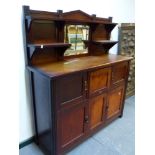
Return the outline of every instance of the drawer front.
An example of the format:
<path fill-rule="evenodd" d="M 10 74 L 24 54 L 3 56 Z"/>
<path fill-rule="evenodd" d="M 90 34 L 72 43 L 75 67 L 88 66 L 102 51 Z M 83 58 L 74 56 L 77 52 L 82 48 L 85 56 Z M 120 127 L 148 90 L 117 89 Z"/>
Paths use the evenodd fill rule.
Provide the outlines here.
<path fill-rule="evenodd" d="M 112 73 L 112 84 L 116 84 L 120 82 L 123 82 L 127 77 L 128 66 L 128 62 L 122 62 L 124 63 L 120 63 L 113 66 Z"/>
<path fill-rule="evenodd" d="M 111 68 L 102 68 L 104 69 L 100 69 L 93 71 L 92 70 L 89 74 L 89 94 L 98 93 L 98 92 L 101 93 L 102 91 L 103 90 L 109 87 L 110 83 L 111 75 Z"/>
<path fill-rule="evenodd" d="M 85 77 L 83 73 L 74 73 L 76 74 L 72 74 L 61 77 L 57 79 L 56 80 L 55 88 L 56 90 L 55 94 L 56 98 L 56 102 L 60 107 L 70 102 L 71 103 L 75 101 L 80 101 L 85 98 L 85 92 L 84 87 Z"/>

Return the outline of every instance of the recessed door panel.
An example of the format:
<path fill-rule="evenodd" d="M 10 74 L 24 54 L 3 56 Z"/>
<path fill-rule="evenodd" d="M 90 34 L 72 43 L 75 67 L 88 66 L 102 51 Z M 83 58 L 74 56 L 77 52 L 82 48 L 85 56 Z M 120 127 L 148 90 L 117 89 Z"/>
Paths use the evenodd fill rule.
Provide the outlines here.
<path fill-rule="evenodd" d="M 82 73 L 75 73 L 77 74 L 72 74 L 61 77 L 57 79 L 56 80 L 56 102 L 62 105 L 63 104 L 66 102 L 70 102 L 72 100 L 82 100 L 83 96 L 84 98 L 85 93 L 83 87 L 84 78 L 84 74 Z"/>
<path fill-rule="evenodd" d="M 123 99 L 124 91 L 124 86 L 119 86 L 121 87 L 118 87 L 112 90 L 111 91 L 109 94 L 108 102 L 107 117 L 108 119 L 120 113 L 121 111 Z"/>
<path fill-rule="evenodd" d="M 76 142 L 79 139 L 83 136 L 84 136 L 85 128 L 85 123 L 86 109 L 85 104 L 81 103 L 80 104 L 72 106 L 72 107 L 61 110 L 58 114 L 59 115 L 58 124 L 58 130 L 59 136 L 58 134 L 59 140 L 59 149 L 64 149 L 69 146 Z"/>
<path fill-rule="evenodd" d="M 98 90 L 102 90 L 109 87 L 110 82 L 111 70 L 110 68 L 105 68 L 103 69 L 99 69 L 95 71 L 90 72 L 89 77 L 90 78 L 89 91 L 91 93 L 97 92 Z"/>
<path fill-rule="evenodd" d="M 97 127 L 101 124 L 104 123 L 105 114 L 106 100 L 106 94 L 104 94 L 91 98 L 89 103 L 90 109 L 90 128 L 92 129 Z"/>

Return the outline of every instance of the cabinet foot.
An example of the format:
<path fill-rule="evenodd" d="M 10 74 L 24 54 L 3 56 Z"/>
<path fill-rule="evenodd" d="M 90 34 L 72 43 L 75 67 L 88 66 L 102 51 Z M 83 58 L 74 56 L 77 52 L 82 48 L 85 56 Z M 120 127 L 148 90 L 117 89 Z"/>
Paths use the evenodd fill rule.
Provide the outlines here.
<path fill-rule="evenodd" d="M 123 114 L 122 114 L 118 117 L 121 118 L 123 117 Z"/>

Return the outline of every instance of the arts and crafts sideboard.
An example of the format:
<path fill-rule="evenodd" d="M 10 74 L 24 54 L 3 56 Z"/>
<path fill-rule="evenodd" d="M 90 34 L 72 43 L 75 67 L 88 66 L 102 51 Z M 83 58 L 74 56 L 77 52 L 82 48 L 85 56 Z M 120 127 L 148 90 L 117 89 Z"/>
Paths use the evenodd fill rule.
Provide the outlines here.
<path fill-rule="evenodd" d="M 117 43 L 116 41 L 110 41 L 110 33 L 117 23 L 112 23 L 112 18 L 100 18 L 95 15 L 91 16 L 82 11 L 78 10 L 64 13 L 60 10 L 56 12 L 51 12 L 32 10 L 27 6 L 23 6 L 24 14 L 25 45 L 26 47 L 25 53 L 27 60 L 26 64 L 29 72 L 30 78 L 31 93 L 34 113 L 36 134 L 36 142 L 41 149 L 48 155 L 62 155 L 70 150 L 119 117 L 122 117 L 129 70 L 131 57 L 127 57 L 111 54 L 108 52 L 111 47 Z M 69 25 L 73 33 L 74 29 L 77 25 L 83 25 L 86 30 L 85 24 L 89 27 L 89 37 L 85 40 L 75 41 L 75 37 L 71 42 L 65 38 L 65 25 Z M 75 45 L 80 48 L 82 42 L 89 52 L 80 54 L 65 56 L 65 51 Z M 82 26 L 79 26 L 79 31 Z"/>

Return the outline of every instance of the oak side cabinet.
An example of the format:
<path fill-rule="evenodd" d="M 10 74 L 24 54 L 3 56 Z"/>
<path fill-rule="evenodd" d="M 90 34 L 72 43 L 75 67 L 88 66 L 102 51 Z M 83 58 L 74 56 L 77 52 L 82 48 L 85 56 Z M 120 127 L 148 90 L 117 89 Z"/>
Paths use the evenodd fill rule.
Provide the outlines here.
<path fill-rule="evenodd" d="M 100 18 L 95 15 L 89 15 L 82 11 L 78 10 L 64 13 L 61 9 L 56 12 L 51 12 L 34 10 L 30 10 L 29 6 L 23 6 L 24 18 L 25 42 L 26 51 L 25 51 L 27 68 L 30 74 L 31 90 L 35 120 L 36 138 L 36 142 L 41 149 L 48 155 L 62 155 L 107 125 L 118 117 L 122 117 L 129 69 L 131 57 L 126 57 L 118 55 L 109 54 L 108 52 L 111 47 L 117 43 L 117 41 L 110 41 L 110 33 L 117 24 L 112 22 L 112 18 Z M 74 50 L 70 48 L 76 45 L 76 49 L 74 51 L 82 45 L 87 48 L 87 52 L 85 52 L 68 56 L 64 56 L 67 49 Z M 88 33 L 87 39 L 77 39 L 84 30 Z M 72 38 L 72 41 L 69 37 L 74 35 L 74 28 L 80 25 L 77 30 L 76 38 Z M 65 29 L 72 31 L 73 34 L 66 34 Z M 70 39 L 64 39 L 68 37 Z"/>

